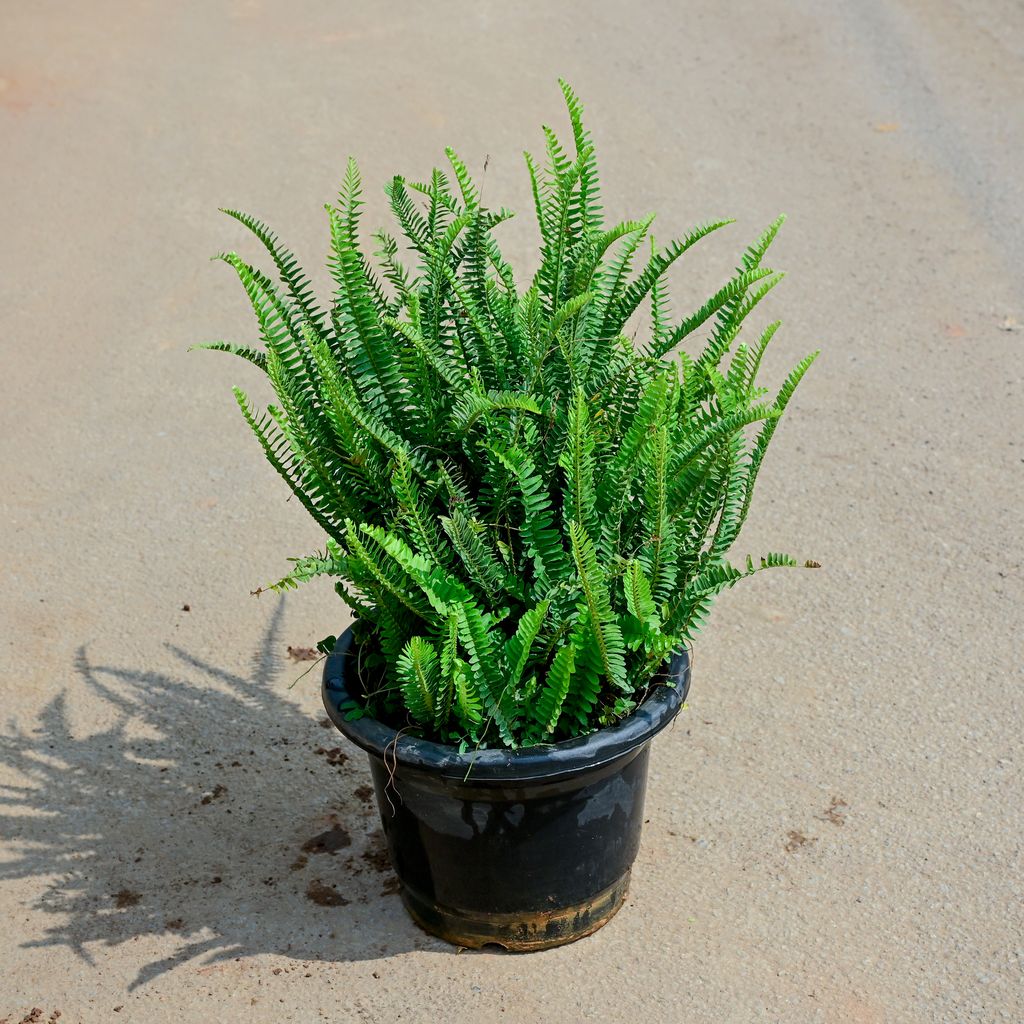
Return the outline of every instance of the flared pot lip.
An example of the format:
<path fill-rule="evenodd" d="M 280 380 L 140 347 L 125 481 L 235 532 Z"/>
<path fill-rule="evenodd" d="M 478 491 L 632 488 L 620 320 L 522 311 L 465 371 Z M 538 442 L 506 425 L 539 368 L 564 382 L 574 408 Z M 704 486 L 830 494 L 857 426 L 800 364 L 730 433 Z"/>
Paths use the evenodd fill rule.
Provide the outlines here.
<path fill-rule="evenodd" d="M 666 672 L 656 678 L 646 698 L 634 712 L 616 724 L 570 740 L 518 749 L 486 749 L 461 753 L 457 748 L 409 735 L 368 716 L 348 721 L 340 707 L 356 695 L 347 684 L 354 674 L 353 637 L 351 627 L 341 635 L 325 664 L 322 683 L 323 704 L 332 723 L 353 743 L 392 766 L 421 770 L 436 776 L 470 782 L 521 783 L 531 781 L 554 781 L 609 763 L 643 746 L 673 720 L 686 698 L 690 686 L 691 662 L 686 649 L 672 656 Z"/>

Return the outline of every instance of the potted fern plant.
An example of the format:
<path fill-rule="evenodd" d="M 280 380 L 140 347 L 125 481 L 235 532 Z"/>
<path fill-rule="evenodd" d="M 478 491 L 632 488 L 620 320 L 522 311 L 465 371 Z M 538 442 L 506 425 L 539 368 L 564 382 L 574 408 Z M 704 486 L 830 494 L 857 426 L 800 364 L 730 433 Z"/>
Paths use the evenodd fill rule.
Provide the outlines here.
<path fill-rule="evenodd" d="M 237 403 L 268 459 L 327 535 L 323 552 L 296 560 L 276 591 L 328 575 L 356 619 L 351 629 L 324 642 L 323 700 L 337 729 L 368 752 L 383 825 L 406 907 L 426 929 L 467 947 L 494 942 L 519 951 L 561 944 L 598 929 L 622 904 L 639 841 L 650 742 L 677 714 L 690 684 L 688 646 L 718 593 L 762 569 L 799 564 L 781 553 L 733 565 L 726 558 L 747 515 L 758 473 L 780 417 L 816 353 L 801 361 L 772 399 L 755 381 L 778 322 L 748 344 L 738 339 L 743 324 L 781 276 L 761 264 L 782 217 L 745 250 L 736 273 L 703 306 L 676 322 L 669 315 L 664 276 L 683 253 L 730 221 L 710 222 L 659 249 L 650 237 L 652 217 L 604 225 L 594 152 L 575 93 L 562 82 L 573 138 L 570 153 L 546 127 L 546 167 L 526 156 L 540 232 L 539 270 L 524 289 L 500 252 L 495 231 L 512 213 L 486 208 L 464 162 L 448 149 L 449 173 L 438 169 L 421 185 L 394 177 L 385 189 L 402 237 L 374 234 L 376 270 L 360 242 L 360 176 L 350 160 L 337 204 L 328 206 L 334 298 L 322 308 L 293 256 L 259 220 L 228 210 L 269 250 L 280 285 L 231 252 L 220 257 L 236 270 L 255 311 L 263 346 L 207 345 L 243 357 L 268 375 L 278 401 L 261 414 L 236 387 Z M 647 302 L 649 326 L 637 341 L 626 328 Z M 700 332 L 706 339 L 696 355 L 680 349 Z"/>

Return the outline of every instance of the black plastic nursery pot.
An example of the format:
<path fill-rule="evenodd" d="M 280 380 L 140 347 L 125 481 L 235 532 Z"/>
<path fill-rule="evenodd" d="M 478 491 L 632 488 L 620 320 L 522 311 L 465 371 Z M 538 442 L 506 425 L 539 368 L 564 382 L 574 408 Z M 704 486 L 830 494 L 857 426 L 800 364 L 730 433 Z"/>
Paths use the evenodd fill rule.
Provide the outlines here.
<path fill-rule="evenodd" d="M 491 749 L 462 754 L 455 748 L 416 738 L 368 717 L 347 722 L 339 706 L 362 695 L 351 631 L 344 632 L 325 664 L 322 689 L 326 711 L 340 732 L 367 752 L 391 862 L 400 882 L 402 899 L 411 916 L 423 929 L 457 945 L 472 948 L 493 944 L 518 952 L 559 946 L 591 934 L 608 921 L 623 904 L 640 839 L 651 740 L 676 717 L 690 684 L 690 660 L 685 652 L 675 657 L 633 714 L 615 725 L 573 740 L 515 750 Z"/>

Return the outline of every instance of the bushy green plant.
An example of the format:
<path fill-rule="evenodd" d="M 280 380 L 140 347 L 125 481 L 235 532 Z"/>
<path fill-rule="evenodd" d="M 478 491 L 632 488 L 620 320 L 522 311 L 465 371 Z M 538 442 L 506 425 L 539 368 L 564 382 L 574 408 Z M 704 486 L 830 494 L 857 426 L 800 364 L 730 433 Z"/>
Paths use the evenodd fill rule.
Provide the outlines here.
<path fill-rule="evenodd" d="M 451 175 L 437 169 L 423 185 L 394 177 L 385 189 L 404 241 L 376 233 L 376 271 L 360 245 L 361 183 L 351 160 L 336 205 L 327 207 L 335 294 L 328 308 L 321 308 L 295 258 L 259 220 L 228 210 L 269 249 L 281 286 L 231 252 L 219 257 L 235 268 L 255 311 L 263 344 L 258 350 L 220 342 L 205 346 L 238 354 L 267 373 L 279 401 L 260 414 L 239 388 L 235 398 L 268 459 L 327 535 L 325 552 L 298 560 L 274 589 L 283 590 L 320 575 L 337 577 L 336 590 L 355 613 L 364 667 L 383 666 L 382 679 L 361 710 L 454 744 L 521 746 L 579 735 L 625 716 L 641 700 L 663 662 L 699 630 L 717 593 L 763 568 L 798 564 L 780 553 L 734 566 L 725 558 L 748 513 L 758 471 L 781 414 L 817 352 L 799 363 L 772 401 L 754 381 L 778 323 L 771 323 L 750 346 L 737 340 L 745 320 L 782 276 L 761 265 L 782 217 L 745 251 L 734 277 L 696 311 L 673 323 L 666 298 L 665 273 L 689 248 L 730 221 L 709 222 L 661 249 L 650 238 L 652 217 L 604 226 L 594 152 L 577 97 L 562 83 L 574 139 L 571 156 L 548 127 L 544 170 L 526 155 L 541 238 L 539 269 L 529 287 L 521 291 L 493 236 L 510 211 L 486 209 L 462 159 L 448 149 Z M 624 332 L 642 303 L 650 302 L 649 334 L 639 345 Z M 673 354 L 703 328 L 708 336 L 698 355 Z"/>

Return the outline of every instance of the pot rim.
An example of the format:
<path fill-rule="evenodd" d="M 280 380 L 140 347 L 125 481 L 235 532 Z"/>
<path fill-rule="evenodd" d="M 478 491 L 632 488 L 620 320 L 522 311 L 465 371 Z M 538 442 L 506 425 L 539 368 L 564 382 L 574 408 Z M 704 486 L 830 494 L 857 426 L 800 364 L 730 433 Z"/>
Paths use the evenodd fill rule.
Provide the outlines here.
<path fill-rule="evenodd" d="M 470 782 L 508 782 L 553 781 L 604 765 L 640 748 L 672 721 L 686 699 L 690 684 L 691 660 L 685 649 L 671 657 L 667 671 L 657 677 L 646 698 L 633 713 L 616 724 L 579 737 L 551 744 L 540 744 L 514 750 L 496 748 L 460 753 L 457 748 L 402 733 L 369 716 L 348 722 L 339 706 L 353 696 L 346 683 L 346 659 L 353 656 L 351 626 L 339 637 L 323 668 L 322 699 L 329 718 L 344 736 L 371 755 L 399 767 L 417 769 L 434 775 Z M 674 685 L 656 682 L 659 678 L 670 680 Z"/>

